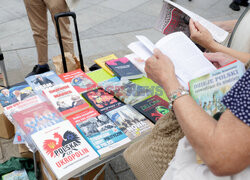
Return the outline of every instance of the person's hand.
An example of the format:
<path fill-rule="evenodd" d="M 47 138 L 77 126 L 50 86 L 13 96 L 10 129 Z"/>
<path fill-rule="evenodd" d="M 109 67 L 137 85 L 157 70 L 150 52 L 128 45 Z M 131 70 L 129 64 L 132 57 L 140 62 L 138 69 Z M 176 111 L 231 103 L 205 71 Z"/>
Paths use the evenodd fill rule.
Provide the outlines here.
<path fill-rule="evenodd" d="M 209 61 L 213 63 L 213 65 L 217 68 L 219 68 L 233 61 L 234 60 L 235 60 L 237 59 L 233 57 L 221 52 L 218 52 L 214 53 L 204 53 L 204 55 Z"/>
<path fill-rule="evenodd" d="M 209 48 L 215 45 L 213 44 L 217 43 L 214 41 L 212 36 L 210 32 L 198 22 L 196 22 L 191 19 L 190 20 L 189 24 L 190 34 L 190 39 L 194 41 L 196 43 L 209 50 L 211 49 Z"/>
<path fill-rule="evenodd" d="M 145 66 L 145 72 L 147 73 L 147 77 L 151 79 L 165 89 L 166 93 L 171 92 L 171 91 L 176 89 L 180 86 L 175 74 L 175 71 L 174 66 L 171 60 L 158 49 L 155 49 L 154 51 L 154 55 L 148 59 L 147 60 Z"/>

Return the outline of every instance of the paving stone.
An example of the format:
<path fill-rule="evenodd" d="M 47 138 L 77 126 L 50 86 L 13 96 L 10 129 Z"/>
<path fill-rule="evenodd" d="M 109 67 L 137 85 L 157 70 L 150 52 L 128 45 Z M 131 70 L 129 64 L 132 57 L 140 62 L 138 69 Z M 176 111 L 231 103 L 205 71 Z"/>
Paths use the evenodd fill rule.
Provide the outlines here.
<path fill-rule="evenodd" d="M 0 34 L 0 39 L 4 38 L 9 36 L 23 31 L 28 29 L 29 27 L 29 23 L 26 18 L 19 18 L 21 19 L 17 19 L 10 21 L 9 21 L 5 23 L 0 24 L 1 33 Z"/>
<path fill-rule="evenodd" d="M 118 179 L 121 180 L 136 180 L 136 178 L 131 170 L 129 168 L 129 170 L 122 172 L 118 174 Z"/>
<path fill-rule="evenodd" d="M 105 180 L 118 180 L 118 176 L 116 175 L 110 166 L 111 165 L 108 165 L 105 170 Z"/>
<path fill-rule="evenodd" d="M 137 1 L 133 0 L 114 0 L 116 1 L 111 0 L 107 0 L 99 4 L 102 6 L 115 10 L 117 10 L 125 12 L 135 8 L 135 7 L 139 6 L 148 1 L 149 0 L 135 0 Z"/>
<path fill-rule="evenodd" d="M 153 16 L 157 16 L 158 18 L 161 9 L 162 7 L 162 0 L 151 0 L 147 2 L 142 5 L 135 8 L 134 11 L 140 12 L 145 14 Z"/>
<path fill-rule="evenodd" d="M 128 32 L 132 31 L 145 29 L 150 28 L 153 26 L 156 20 L 156 18 L 152 16 L 147 15 L 133 11 L 129 11 L 129 12 L 122 14 L 109 20 L 95 26 L 93 26 L 93 30 L 94 29 L 105 34 L 116 34 Z"/>
<path fill-rule="evenodd" d="M 129 169 L 129 167 L 126 162 L 122 155 L 119 156 L 110 162 L 110 165 L 116 174 L 120 172 L 122 172 L 128 169 Z"/>

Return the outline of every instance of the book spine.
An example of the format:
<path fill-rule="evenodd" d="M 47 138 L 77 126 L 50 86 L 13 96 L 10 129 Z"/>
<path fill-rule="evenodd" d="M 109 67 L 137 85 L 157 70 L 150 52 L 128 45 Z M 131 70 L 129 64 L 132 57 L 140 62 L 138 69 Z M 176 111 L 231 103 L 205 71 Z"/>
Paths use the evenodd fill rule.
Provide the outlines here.
<path fill-rule="evenodd" d="M 115 67 L 114 69 L 111 65 L 110 67 L 107 63 L 105 63 L 106 67 L 108 67 L 114 74 L 116 76 L 120 79 L 121 79 L 121 76 L 115 71 Z"/>
<path fill-rule="evenodd" d="M 98 151 L 98 150 L 94 145 L 89 139 L 82 131 L 78 125 L 76 123 L 76 127 L 80 133 L 81 133 L 84 138 L 95 151 L 98 155 L 100 159 L 101 156 Z"/>

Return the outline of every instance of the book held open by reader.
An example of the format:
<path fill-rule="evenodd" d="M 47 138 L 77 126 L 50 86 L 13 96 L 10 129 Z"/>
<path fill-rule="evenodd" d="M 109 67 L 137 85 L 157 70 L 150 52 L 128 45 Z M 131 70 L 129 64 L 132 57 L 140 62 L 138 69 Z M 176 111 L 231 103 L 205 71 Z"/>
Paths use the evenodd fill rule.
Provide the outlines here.
<path fill-rule="evenodd" d="M 145 60 L 146 60 L 153 55 L 153 49 L 157 48 L 164 54 L 168 56 L 173 63 L 175 67 L 175 72 L 178 79 L 181 84 L 188 90 L 188 82 L 192 79 L 196 78 L 209 73 L 216 70 L 215 66 L 205 58 L 205 57 L 198 47 L 182 32 L 176 32 L 168 35 L 162 38 L 154 45 L 147 37 L 143 36 L 136 36 L 139 41 L 132 43 L 128 45 L 129 49 L 133 51 L 136 55 Z"/>

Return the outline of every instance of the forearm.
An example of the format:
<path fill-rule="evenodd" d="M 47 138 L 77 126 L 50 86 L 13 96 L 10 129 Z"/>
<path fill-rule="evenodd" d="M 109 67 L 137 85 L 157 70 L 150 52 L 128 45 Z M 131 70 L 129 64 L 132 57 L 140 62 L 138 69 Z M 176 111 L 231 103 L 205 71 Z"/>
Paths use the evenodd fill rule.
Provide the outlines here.
<path fill-rule="evenodd" d="M 205 162 L 209 162 L 211 160 L 209 159 L 205 159 L 208 158 L 212 158 L 211 153 L 213 150 L 213 144 L 212 140 L 214 135 L 215 128 L 217 123 L 218 122 L 211 117 L 199 106 L 196 103 L 192 98 L 192 97 L 188 95 L 177 99 L 174 103 L 173 108 L 174 111 L 178 121 L 184 133 L 192 146 L 195 150 L 202 158 Z"/>
<path fill-rule="evenodd" d="M 212 52 L 221 52 L 229 55 L 233 57 L 234 57 L 239 60 L 243 63 L 246 64 L 250 58 L 250 53 L 240 52 L 235 50 L 222 45 L 214 41 L 209 47 L 207 47 L 208 50 Z"/>

